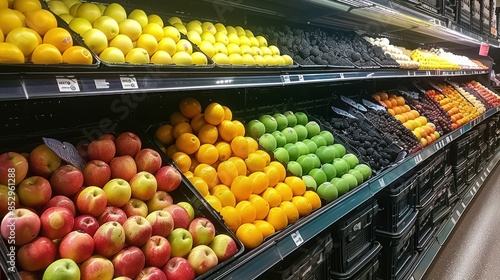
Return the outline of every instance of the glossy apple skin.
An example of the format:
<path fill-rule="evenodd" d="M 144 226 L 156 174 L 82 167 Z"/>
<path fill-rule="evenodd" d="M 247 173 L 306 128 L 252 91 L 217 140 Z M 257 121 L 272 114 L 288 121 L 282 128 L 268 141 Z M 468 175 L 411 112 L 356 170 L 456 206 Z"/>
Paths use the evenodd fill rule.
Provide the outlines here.
<path fill-rule="evenodd" d="M 111 179 L 118 178 L 125 179 L 123 180 L 129 181 L 137 172 L 137 168 L 136 164 L 134 160 L 131 156 L 127 155 L 123 155 L 125 156 L 119 156 L 112 159 L 109 164 L 111 172 L 110 176 Z"/>
<path fill-rule="evenodd" d="M 165 274 L 169 280 L 190 280 L 195 279 L 196 275 L 194 269 L 185 258 L 179 257 L 172 257 L 162 269 Z"/>
<path fill-rule="evenodd" d="M 52 195 L 52 189 L 50 184 L 48 180 L 40 176 L 31 176 L 21 181 L 17 188 L 17 192 L 20 202 L 23 206 L 35 208 L 41 207 L 51 199 Z"/>
<path fill-rule="evenodd" d="M 219 234 L 215 236 L 213 241 L 209 244 L 209 247 L 214 251 L 218 258 L 221 262 L 226 260 L 233 256 L 239 251 L 236 243 L 234 239 L 233 239 L 229 236 L 225 234 Z"/>
<path fill-rule="evenodd" d="M 10 245 L 14 245 L 20 246 L 28 243 L 35 239 L 38 235 L 40 231 L 41 227 L 41 223 L 40 219 L 37 214 L 30 210 L 23 208 L 18 208 L 11 212 L 13 214 L 8 214 L 2 218 L 2 222 L 0 228 L 2 236 L 6 241 Z M 11 231 L 13 233 L 11 236 Z"/>
<path fill-rule="evenodd" d="M 152 235 L 152 227 L 148 220 L 144 217 L 135 215 L 137 216 L 132 216 L 127 219 L 123 225 L 125 233 L 126 239 L 126 244 L 136 246 L 141 246 L 145 244 L 149 240 Z"/>
<path fill-rule="evenodd" d="M 145 202 L 147 203 L 149 213 L 150 213 L 157 210 L 161 210 L 168 206 L 173 204 L 173 198 L 166 192 L 157 190 L 152 198 Z"/>
<path fill-rule="evenodd" d="M 99 228 L 93 236 L 94 242 L 95 253 L 107 258 L 111 257 L 121 250 L 125 245 L 125 232 L 122 226 L 117 222 L 107 222 L 100 226 Z"/>
<path fill-rule="evenodd" d="M 56 169 L 60 167 L 61 161 L 60 157 L 44 144 L 42 144 L 33 149 L 30 154 L 28 159 L 29 165 L 29 169 L 33 175 L 41 176 L 45 178 L 49 178 Z"/>
<path fill-rule="evenodd" d="M 124 132 L 119 135 L 118 136 L 115 141 L 116 146 L 116 150 L 117 156 L 128 155 L 132 157 L 136 157 L 134 156 L 140 151 L 142 147 L 142 143 L 139 137 L 135 134 L 131 132 Z"/>
<path fill-rule="evenodd" d="M 172 166 L 167 165 L 162 167 L 155 173 L 154 173 L 157 180 L 157 190 L 162 191 L 169 192 L 173 191 L 179 187 L 180 186 L 182 177 L 180 173 L 176 168 Z"/>
<path fill-rule="evenodd" d="M 94 247 L 94 242 L 92 236 L 84 232 L 80 231 L 73 231 L 64 236 L 59 246 L 59 254 L 61 258 L 68 258 L 73 260 L 77 263 L 82 263 L 93 255 Z"/>
<path fill-rule="evenodd" d="M 92 216 L 97 217 L 102 214 L 107 206 L 107 200 L 105 192 L 101 188 L 94 186 L 84 187 L 78 194 L 76 201 L 76 206 L 81 214 L 88 214 Z"/>
<path fill-rule="evenodd" d="M 150 173 L 146 171 L 141 171 L 136 174 L 131 178 L 129 182 L 131 187 L 132 193 L 132 197 L 139 199 L 143 201 L 147 201 L 152 198 L 153 198 L 157 190 L 157 185 L 156 178 Z"/>
<path fill-rule="evenodd" d="M 180 228 L 176 228 L 172 232 L 167 238 L 171 246 L 171 256 L 176 257 L 183 257 L 187 256 L 192 248 L 193 243 L 191 235 L 186 229 Z"/>
<path fill-rule="evenodd" d="M 121 209 L 126 213 L 127 217 L 135 216 L 136 215 L 140 216 L 145 217 L 148 215 L 148 211 L 147 204 L 143 201 L 135 198 L 131 198 Z"/>
<path fill-rule="evenodd" d="M 152 236 L 141 248 L 145 256 L 145 266 L 150 267 L 163 267 L 167 262 L 170 258 L 171 254 L 171 248 L 170 244 L 166 238 L 162 236 Z"/>
<path fill-rule="evenodd" d="M 112 262 L 108 259 L 98 255 L 93 255 L 80 265 L 81 279 L 82 280 L 105 279 L 112 279 L 114 274 L 114 268 Z"/>
<path fill-rule="evenodd" d="M 195 270 L 196 275 L 200 275 L 208 271 L 213 268 L 218 264 L 218 260 L 217 256 L 209 246 L 203 245 L 198 245 L 191 250 L 187 258 L 188 261 Z"/>
<path fill-rule="evenodd" d="M 80 275 L 80 270 L 78 265 L 73 260 L 69 259 L 58 259 L 52 263 L 47 267 L 43 273 L 42 280 L 57 279 L 73 280 L 77 280 L 81 278 Z"/>
<path fill-rule="evenodd" d="M 98 217 L 98 221 L 99 225 L 101 225 L 107 222 L 111 221 L 115 221 L 121 224 L 122 226 L 125 221 L 126 221 L 127 217 L 126 213 L 120 208 L 113 206 L 107 206 L 103 213 Z"/>
<path fill-rule="evenodd" d="M 174 220 L 170 213 L 166 211 L 162 210 L 156 210 L 158 211 L 151 212 L 146 218 L 150 223 L 152 227 L 152 235 L 157 235 L 166 237 L 167 236 L 171 233 L 174 228 Z"/>
<path fill-rule="evenodd" d="M 90 160 L 100 160 L 105 162 L 108 163 L 115 157 L 116 151 L 115 143 L 112 140 L 108 139 L 103 139 L 99 140 L 95 140 L 89 143 L 87 150 L 88 156 Z"/>
<path fill-rule="evenodd" d="M 188 230 L 193 238 L 193 246 L 204 245 L 209 245 L 215 237 L 216 231 L 215 227 L 211 221 L 203 217 L 198 217 L 193 220 L 190 224 Z"/>
<path fill-rule="evenodd" d="M 139 275 L 144 267 L 145 263 L 145 258 L 143 253 L 138 247 L 134 246 L 130 246 L 123 249 L 114 256 L 112 262 L 114 266 L 115 270 L 114 277 L 124 276 L 129 277 L 133 279 L 138 275 Z"/>
<path fill-rule="evenodd" d="M 148 148 L 146 148 L 141 150 L 135 155 L 134 159 L 136 163 L 138 172 L 145 171 L 146 171 L 152 174 L 154 174 L 161 168 L 162 164 L 162 160 L 160 154 L 156 151 L 152 149 Z"/>
<path fill-rule="evenodd" d="M 74 225 L 72 231 L 82 231 L 90 235 L 91 236 L 93 236 L 99 227 L 100 226 L 96 218 L 92 216 L 87 214 L 85 214 L 75 217 L 74 221 Z"/>
<path fill-rule="evenodd" d="M 17 260 L 20 267 L 24 270 L 32 272 L 38 271 L 44 269 L 50 265 L 54 261 L 56 257 L 56 247 L 54 243 L 49 239 L 45 237 L 38 237 L 31 242 L 20 247 L 19 251 L 17 253 Z"/>
<path fill-rule="evenodd" d="M 174 228 L 182 228 L 186 229 L 188 228 L 191 221 L 188 213 L 186 209 L 178 205 L 173 204 L 164 208 L 163 210 L 169 212 L 172 216 L 174 220 Z"/>
<path fill-rule="evenodd" d="M 50 183 L 54 194 L 59 195 L 63 195 L 69 197 L 73 196 L 75 194 L 82 188 L 84 180 L 83 173 L 73 165 L 65 165 L 60 167 L 54 171 L 50 178 Z"/>
<path fill-rule="evenodd" d="M 3 217 L 8 214 L 11 210 L 20 208 L 19 203 L 19 197 L 15 191 L 9 190 L 9 187 L 5 185 L 0 184 L 0 217 Z"/>
<path fill-rule="evenodd" d="M 74 217 L 76 213 L 76 207 L 73 201 L 69 198 L 65 196 L 61 195 L 56 195 L 51 198 L 47 203 L 43 205 L 39 212 L 39 214 L 43 213 L 46 210 L 51 207 L 53 207 L 57 206 L 66 208 L 71 212 Z"/>
<path fill-rule="evenodd" d="M 167 278 L 166 276 L 160 268 L 156 267 L 145 267 L 141 272 L 134 280 L 167 280 Z"/>
<path fill-rule="evenodd" d="M 0 155 L 0 185 L 17 185 L 24 180 L 27 175 L 28 171 L 28 160 L 22 155 L 18 153 L 14 152 L 7 152 Z"/>
<path fill-rule="evenodd" d="M 71 231 L 74 225 L 74 217 L 68 209 L 64 207 L 51 207 L 44 211 L 40 217 L 41 227 L 41 231 L 42 235 L 47 237 L 52 240 L 62 238 Z"/>
<path fill-rule="evenodd" d="M 84 178 L 84 186 L 96 186 L 102 188 L 111 178 L 111 169 L 109 165 L 105 162 L 100 160 L 93 160 L 86 163 L 82 171 Z"/>

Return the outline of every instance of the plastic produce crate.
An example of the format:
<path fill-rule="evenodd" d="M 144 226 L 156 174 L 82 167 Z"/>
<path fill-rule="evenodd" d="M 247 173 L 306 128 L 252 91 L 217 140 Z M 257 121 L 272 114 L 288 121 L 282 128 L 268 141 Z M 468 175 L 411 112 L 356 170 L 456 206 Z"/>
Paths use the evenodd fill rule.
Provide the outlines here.
<path fill-rule="evenodd" d="M 404 279 L 412 267 L 418 255 L 415 249 L 415 241 L 414 237 L 415 229 L 415 222 L 418 215 L 414 215 L 412 220 L 399 232 L 395 234 L 390 234 L 383 232 L 377 231 L 377 240 L 383 246 L 379 258 L 379 263 L 378 278 L 386 280 L 400 279 Z"/>
<path fill-rule="evenodd" d="M 494 138 L 490 138 L 488 142 L 487 152 L 487 156 L 486 160 L 490 160 L 495 151 L 495 145 L 496 139 Z"/>
<path fill-rule="evenodd" d="M 481 123 L 477 128 L 477 138 L 478 146 L 479 146 L 485 142 L 485 133 L 487 125 L 486 123 Z"/>
<path fill-rule="evenodd" d="M 376 218 L 376 227 L 377 229 L 393 233 L 399 232 L 403 228 L 406 226 L 413 212 L 414 202 L 414 193 L 418 184 L 417 175 L 414 175 L 403 181 L 397 181 L 384 189 L 377 193 L 376 198 L 379 204 L 379 212 Z"/>
<path fill-rule="evenodd" d="M 450 147 L 450 152 L 448 157 L 449 159 L 449 163 L 454 166 L 458 166 L 463 162 L 465 161 L 468 153 L 468 146 L 469 136 L 466 134 L 461 137 L 452 143 Z"/>
<path fill-rule="evenodd" d="M 352 211 L 346 216 L 331 226 L 331 232 L 333 243 L 331 258 L 332 259 L 330 269 L 335 272 L 340 273 L 344 273 L 348 271 L 369 251 L 374 247 L 375 231 L 374 218 L 377 214 L 379 208 L 376 200 L 372 199 Z"/>
<path fill-rule="evenodd" d="M 433 175 L 434 171 L 435 165 L 434 161 L 429 160 L 426 164 L 422 166 L 417 174 L 417 178 L 418 182 L 415 194 L 415 207 L 422 207 L 432 194 L 434 185 Z"/>
<path fill-rule="evenodd" d="M 469 156 L 467 162 L 467 178 L 466 180 L 468 185 L 474 178 L 475 178 L 477 173 L 476 170 L 476 158 L 477 152 L 475 152 Z"/>
<path fill-rule="evenodd" d="M 378 258 L 380 250 L 381 252 L 382 247 L 379 242 L 375 242 L 374 246 L 368 253 L 364 254 L 362 259 L 358 260 L 347 272 L 341 273 L 330 271 L 330 279 L 333 280 L 375 280 L 377 275 L 377 271 L 379 267 L 379 263 Z"/>
<path fill-rule="evenodd" d="M 442 181 L 440 185 L 436 187 L 435 192 L 435 196 L 434 205 L 432 210 L 432 214 L 433 222 L 436 227 L 447 217 L 451 210 L 449 196 L 448 196 L 450 188 L 454 187 L 453 186 L 453 178 L 450 170 L 450 174 Z"/>
<path fill-rule="evenodd" d="M 464 161 L 458 166 L 453 168 L 454 184 L 454 188 L 452 192 L 457 195 L 460 195 L 465 188 L 466 188 L 467 174 L 467 163 L 468 162 Z"/>
<path fill-rule="evenodd" d="M 429 243 L 433 234 L 435 229 L 433 226 L 433 218 L 432 216 L 436 194 L 434 192 L 429 200 L 420 208 L 418 209 L 418 213 L 417 218 L 415 222 L 415 231 L 414 235 L 415 239 L 415 247 L 417 251 L 424 251 L 430 243 Z"/>
<path fill-rule="evenodd" d="M 19 136 L 11 136 L 0 139 L 0 154 L 8 151 L 25 152 L 29 152 L 36 147 L 43 143 L 42 137 L 51 138 L 70 143 L 75 146 L 82 143 L 87 143 L 98 137 L 94 132 L 102 132 L 101 127 L 97 124 L 88 124 L 70 128 L 39 132 L 35 132 L 31 134 Z M 199 194 L 191 185 L 187 179 L 183 178 L 179 187 L 175 190 L 168 193 L 172 196 L 174 203 L 185 201 L 192 205 L 195 211 L 195 217 L 204 217 L 210 220 L 214 225 L 216 230 L 216 234 L 227 234 L 237 243 L 238 252 L 226 261 L 221 262 L 216 266 L 207 272 L 197 277 L 196 279 L 205 279 L 224 266 L 233 261 L 244 253 L 244 245 L 224 223 L 220 216 Z M 121 132 L 126 131 L 131 131 L 137 134 L 141 138 L 142 148 L 150 148 L 158 151 L 162 159 L 162 166 L 173 164 L 148 140 L 149 139 L 142 134 L 131 129 L 124 130 L 119 127 L 113 131 L 105 133 L 111 133 L 117 135 Z M 4 240 L 0 237 L 0 243 L 4 244 Z M 61 165 L 65 164 L 63 159 Z"/>
<path fill-rule="evenodd" d="M 484 165 L 485 162 L 481 159 L 483 159 L 483 155 L 480 149 L 481 148 L 479 148 L 476 153 L 475 167 L 476 173 L 480 173 L 483 169 Z"/>
<path fill-rule="evenodd" d="M 478 148 L 478 132 L 477 130 L 473 130 L 468 133 L 469 137 L 468 145 L 467 150 L 467 156 L 469 156 L 473 154 Z"/>
<path fill-rule="evenodd" d="M 446 164 L 446 157 L 448 150 L 446 149 L 439 152 L 432 157 L 433 167 L 431 173 L 431 180 L 433 184 L 433 189 L 444 179 Z"/>

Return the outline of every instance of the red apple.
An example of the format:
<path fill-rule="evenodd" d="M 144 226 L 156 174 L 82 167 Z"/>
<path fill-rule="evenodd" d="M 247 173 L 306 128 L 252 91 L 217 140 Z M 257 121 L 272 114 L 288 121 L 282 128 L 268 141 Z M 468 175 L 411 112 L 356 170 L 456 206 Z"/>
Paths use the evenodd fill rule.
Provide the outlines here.
<path fill-rule="evenodd" d="M 92 160 L 85 165 L 82 171 L 84 178 L 84 186 L 96 186 L 102 188 L 111 178 L 111 169 L 109 165 L 105 162 L 100 160 Z"/>
<path fill-rule="evenodd" d="M 163 191 L 156 191 L 153 197 L 154 198 L 149 199 L 146 203 L 147 204 L 149 213 L 154 212 L 152 211 L 160 210 L 168 206 L 173 204 L 173 198 L 167 192 Z"/>
<path fill-rule="evenodd" d="M 146 148 L 141 150 L 136 154 L 134 158 L 137 166 L 137 170 L 140 172 L 141 171 L 146 171 L 152 174 L 154 174 L 161 168 L 162 164 L 162 159 L 160 155 L 157 151 L 154 150 L 149 148 Z"/>
<path fill-rule="evenodd" d="M 113 143 L 116 139 L 116 136 L 112 134 L 108 133 L 107 134 L 103 134 L 98 137 L 98 140 L 108 139 L 113 141 Z"/>
<path fill-rule="evenodd" d="M 189 227 L 190 221 L 191 221 L 188 213 L 186 209 L 178 205 L 174 204 L 166 207 L 162 210 L 169 212 L 173 218 L 174 220 L 174 228 L 182 228 L 186 229 Z"/>
<path fill-rule="evenodd" d="M 148 266 L 158 267 L 159 268 L 164 266 L 170 258 L 171 252 L 171 247 L 169 241 L 165 237 L 156 235 L 151 237 L 141 248 L 145 256 L 145 265 Z"/>
<path fill-rule="evenodd" d="M 115 141 L 116 147 L 116 152 L 117 156 L 128 155 L 132 157 L 133 157 L 140 151 L 142 147 L 142 143 L 139 137 L 135 134 L 131 132 L 124 132 L 119 135 L 118 136 Z"/>
<path fill-rule="evenodd" d="M 141 272 L 134 280 L 167 280 L 167 278 L 166 276 L 160 268 L 156 267 L 145 267 Z"/>
<path fill-rule="evenodd" d="M 61 258 L 67 258 L 71 259 L 77 263 L 80 263 L 86 260 L 92 256 L 94 249 L 94 242 L 92 236 L 82 231 L 73 231 L 64 236 L 59 246 L 58 252 Z"/>
<path fill-rule="evenodd" d="M 34 175 L 38 175 L 46 178 L 50 177 L 53 172 L 60 166 L 61 162 L 61 158 L 56 154 L 49 148 L 44 144 L 37 147 L 31 151 L 29 158 L 29 168 Z"/>
<path fill-rule="evenodd" d="M 125 245 L 125 233 L 123 227 L 117 222 L 107 222 L 100 226 L 99 228 L 93 236 L 94 242 L 95 253 L 107 258 L 111 257 L 121 250 Z"/>
<path fill-rule="evenodd" d="M 182 178 L 180 173 L 175 167 L 167 165 L 160 168 L 155 174 L 155 176 L 157 180 L 157 189 L 163 191 L 170 192 L 178 188 L 181 183 Z"/>
<path fill-rule="evenodd" d="M 90 235 L 91 236 L 93 236 L 99 227 L 99 224 L 96 218 L 90 215 L 86 214 L 75 217 L 74 224 L 72 231 L 82 231 Z"/>
<path fill-rule="evenodd" d="M 189 216 L 190 220 L 190 223 L 195 217 L 195 212 L 194 208 L 190 203 L 183 201 L 179 202 L 178 201 L 177 205 L 183 207 L 187 212 Z"/>
<path fill-rule="evenodd" d="M 38 237 L 31 242 L 26 244 L 21 247 L 17 253 L 17 261 L 20 267 L 24 270 L 33 272 L 44 269 L 50 265 L 54 261 L 56 257 L 56 247 L 53 242 L 49 239 L 45 237 Z"/>
<path fill-rule="evenodd" d="M 99 225 L 101 225 L 107 222 L 111 221 L 115 221 L 122 225 L 126 221 L 127 217 L 126 213 L 121 209 L 117 207 L 113 206 L 107 206 L 103 213 L 98 217 L 98 221 Z"/>
<path fill-rule="evenodd" d="M 172 216 L 169 212 L 162 210 L 156 210 L 158 211 L 154 211 L 147 215 L 146 219 L 149 221 L 152 226 L 152 235 L 157 235 L 166 237 L 167 236 L 171 233 L 174 227 L 174 220 Z"/>
<path fill-rule="evenodd" d="M 132 197 L 145 201 L 149 200 L 149 199 L 153 198 L 157 190 L 157 185 L 156 178 L 150 173 L 146 171 L 141 171 L 133 176 L 129 181 L 131 188 L 132 193 Z"/>
<path fill-rule="evenodd" d="M 47 237 L 53 240 L 54 239 L 62 238 L 71 231 L 74 225 L 74 217 L 70 211 L 67 208 L 55 206 L 57 207 L 51 207 L 44 211 L 40 217 L 42 235 Z"/>
<path fill-rule="evenodd" d="M 194 219 L 190 224 L 188 230 L 193 238 L 193 246 L 202 245 L 209 245 L 215 237 L 216 230 L 214 224 L 208 219 L 203 217 L 199 217 Z"/>
<path fill-rule="evenodd" d="M 78 153 L 86 162 L 90 161 L 88 154 L 88 143 L 86 142 L 81 142 L 77 144 L 76 147 Z"/>
<path fill-rule="evenodd" d="M 37 280 L 41 279 L 42 275 L 40 272 L 41 271 L 36 272 L 32 272 L 21 270 L 23 271 L 19 271 L 19 276 L 21 280 Z"/>
<path fill-rule="evenodd" d="M 20 154 L 15 152 L 7 152 L 0 155 L 0 184 L 5 185 L 18 185 L 21 181 L 25 179 L 28 171 L 28 162 L 26 158 Z"/>
<path fill-rule="evenodd" d="M 133 278 L 140 274 L 145 264 L 145 257 L 142 251 L 138 247 L 134 246 L 129 246 L 131 247 L 124 248 L 113 257 L 112 262 L 114 266 L 115 270 L 114 277 L 124 276 Z"/>
<path fill-rule="evenodd" d="M 169 280 L 190 280 L 195 279 L 196 275 L 194 269 L 187 260 L 181 257 L 175 257 L 170 259 L 167 263 L 162 269 L 165 274 Z"/>
<path fill-rule="evenodd" d="M 229 236 L 225 234 L 219 234 L 214 237 L 213 241 L 209 244 L 209 247 L 214 251 L 218 258 L 220 262 L 227 260 L 238 252 L 238 247 L 235 241 Z"/>
<path fill-rule="evenodd" d="M 40 176 L 33 176 L 27 178 L 20 182 L 19 186 L 17 188 L 17 192 L 21 204 L 28 207 L 37 208 L 42 206 L 50 200 L 52 196 L 52 189 L 50 184 L 48 180 Z"/>
<path fill-rule="evenodd" d="M 6 240 L 8 244 L 14 244 L 20 246 L 28 243 L 35 239 L 39 233 L 41 227 L 41 223 L 40 219 L 36 213 L 27 209 L 23 208 L 18 208 L 3 217 L 0 228 L 2 237 Z"/>
<path fill-rule="evenodd" d="M 136 164 L 134 160 L 131 156 L 127 155 L 123 155 L 125 156 L 120 156 L 116 157 L 111 160 L 109 165 L 111 170 L 111 179 L 118 178 L 128 181 L 137 173 L 137 169 Z"/>
<path fill-rule="evenodd" d="M 141 246 L 147 242 L 152 235 L 152 227 L 148 220 L 141 216 L 130 216 L 124 223 L 123 226 L 125 232 L 126 242 L 128 245 Z"/>
<path fill-rule="evenodd" d="M 7 214 L 12 210 L 19 208 L 19 198 L 16 192 L 12 190 L 9 190 L 9 187 L 5 185 L 0 185 L 0 217 L 4 217 Z"/>
<path fill-rule="evenodd" d="M 121 207 L 127 204 L 131 197 L 131 188 L 128 182 L 122 179 L 113 179 L 106 183 L 103 189 L 105 193 L 108 202 L 108 206 L 112 206 Z"/>
<path fill-rule="evenodd" d="M 112 279 L 114 274 L 114 268 L 112 262 L 108 259 L 98 255 L 93 255 L 80 265 L 81 280 L 107 279 Z"/>
<path fill-rule="evenodd" d="M 218 263 L 218 258 L 214 251 L 208 246 L 204 245 L 198 245 L 191 250 L 187 258 L 188 261 L 194 269 L 197 276 L 198 276 L 206 272 L 215 267 Z"/>
<path fill-rule="evenodd" d="M 136 215 L 140 216 L 145 217 L 148 215 L 148 209 L 146 203 L 143 201 L 135 198 L 131 198 L 126 205 L 124 205 L 121 209 L 126 213 L 127 217 L 135 216 Z"/>
<path fill-rule="evenodd" d="M 61 195 L 57 195 L 57 196 L 52 197 L 47 203 L 43 205 L 39 212 L 40 214 L 47 210 L 48 208 L 57 206 L 67 208 L 72 214 L 74 217 L 76 214 L 76 208 L 72 200 L 69 198 L 65 196 Z"/>
<path fill-rule="evenodd" d="M 88 148 L 88 155 L 90 160 L 100 160 L 105 162 L 108 163 L 112 160 L 115 155 L 116 151 L 115 143 L 112 140 L 108 139 L 102 139 L 100 140 L 95 140 L 89 143 Z"/>
<path fill-rule="evenodd" d="M 75 194 L 82 188 L 84 180 L 82 172 L 79 169 L 72 165 L 65 165 L 60 167 L 52 174 L 50 178 L 50 182 L 52 189 L 55 194 L 63 195 L 69 197 L 73 196 Z"/>
<path fill-rule="evenodd" d="M 80 191 L 76 199 L 76 206 L 80 213 L 84 214 L 88 214 L 95 217 L 101 215 L 104 211 L 107 205 L 107 199 L 104 190 L 96 186 L 89 186 Z"/>

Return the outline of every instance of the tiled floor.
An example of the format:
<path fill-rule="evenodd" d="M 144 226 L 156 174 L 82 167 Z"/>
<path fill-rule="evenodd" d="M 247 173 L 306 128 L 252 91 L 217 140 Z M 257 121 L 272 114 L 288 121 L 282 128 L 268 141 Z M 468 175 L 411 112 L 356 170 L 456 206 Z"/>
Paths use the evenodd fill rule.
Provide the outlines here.
<path fill-rule="evenodd" d="M 497 165 L 474 199 L 473 204 L 470 205 L 459 221 L 453 232 L 427 272 L 423 279 L 436 280 L 490 280 L 500 279 L 500 165 Z"/>

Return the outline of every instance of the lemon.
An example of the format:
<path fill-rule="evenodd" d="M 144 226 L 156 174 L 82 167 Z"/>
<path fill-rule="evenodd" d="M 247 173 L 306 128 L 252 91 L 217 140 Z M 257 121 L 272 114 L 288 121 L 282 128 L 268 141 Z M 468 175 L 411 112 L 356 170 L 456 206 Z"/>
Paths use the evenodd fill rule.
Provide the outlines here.
<path fill-rule="evenodd" d="M 127 14 L 124 8 L 120 4 L 116 3 L 110 3 L 106 8 L 103 13 L 103 16 L 108 16 L 112 18 L 118 23 L 120 23 L 127 18 Z"/>
<path fill-rule="evenodd" d="M 158 50 L 158 43 L 156 39 L 153 35 L 149 34 L 142 34 L 137 41 L 137 47 L 145 49 L 148 53 L 150 57 L 151 56 Z"/>
<path fill-rule="evenodd" d="M 133 43 L 131 39 L 127 36 L 123 34 L 118 34 L 117 36 L 110 41 L 109 42 L 109 47 L 114 47 L 120 49 L 124 55 L 127 55 L 129 51 L 133 49 Z"/>
<path fill-rule="evenodd" d="M 125 61 L 129 63 L 136 64 L 145 64 L 150 63 L 150 57 L 148 53 L 145 49 L 139 48 L 135 48 L 128 52 L 128 53 L 125 58 Z"/>
<path fill-rule="evenodd" d="M 207 65 L 208 61 L 207 62 L 207 58 L 203 53 L 199 52 L 193 52 L 191 55 L 193 62 L 196 65 Z"/>
<path fill-rule="evenodd" d="M 193 64 L 193 60 L 190 54 L 184 51 L 177 51 L 172 57 L 172 62 L 177 65 L 186 66 L 194 65 Z"/>
<path fill-rule="evenodd" d="M 151 57 L 151 63 L 155 64 L 164 65 L 172 64 L 172 58 L 168 52 L 161 50 L 157 50 Z"/>
<path fill-rule="evenodd" d="M 140 23 L 133 19 L 126 19 L 119 23 L 119 29 L 120 34 L 123 34 L 129 37 L 132 41 L 136 41 L 142 34 L 142 28 L 140 24 Z"/>
<path fill-rule="evenodd" d="M 128 15 L 128 19 L 133 19 L 137 21 L 141 26 L 143 29 L 148 23 L 148 17 L 146 13 L 143 10 L 139 9 L 135 9 Z"/>
<path fill-rule="evenodd" d="M 158 50 L 162 50 L 167 52 L 170 56 L 173 56 L 177 50 L 177 46 L 174 40 L 175 39 L 173 39 L 169 37 L 165 37 L 159 41 L 158 46 Z"/>
<path fill-rule="evenodd" d="M 103 61 L 111 63 L 125 63 L 125 57 L 123 53 L 119 48 L 113 47 L 107 47 L 107 48 L 103 50 L 99 56 L 99 58 Z"/>
<path fill-rule="evenodd" d="M 14 29 L 9 33 L 5 39 L 5 43 L 10 43 L 18 47 L 22 52 L 25 56 L 29 56 L 34 50 L 38 45 L 42 43 L 42 39 L 39 34 L 31 29 L 24 27 L 19 27 Z"/>
<path fill-rule="evenodd" d="M 23 53 L 16 45 L 8 43 L 0 42 L 0 64 L 20 64 L 25 62 L 25 57 Z"/>
<path fill-rule="evenodd" d="M 71 20 L 69 24 L 70 29 L 81 35 L 82 35 L 87 31 L 93 28 L 92 24 L 86 19 L 84 18 L 80 18 L 76 17 Z"/>

